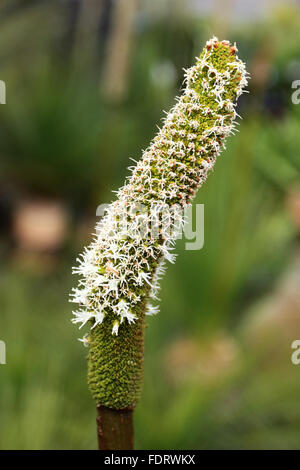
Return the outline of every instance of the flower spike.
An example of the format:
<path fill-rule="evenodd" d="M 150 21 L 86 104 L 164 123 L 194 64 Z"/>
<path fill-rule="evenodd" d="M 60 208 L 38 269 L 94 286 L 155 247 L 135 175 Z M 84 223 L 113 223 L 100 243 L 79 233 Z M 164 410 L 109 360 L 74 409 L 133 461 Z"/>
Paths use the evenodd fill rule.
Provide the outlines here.
<path fill-rule="evenodd" d="M 235 131 L 236 101 L 247 84 L 247 74 L 244 63 L 238 58 L 236 45 L 213 38 L 206 45 L 196 64 L 185 72 L 185 89 L 175 105 L 167 115 L 161 128 L 134 168 L 126 184 L 117 193 L 117 199 L 110 204 L 103 219 L 96 226 L 97 235 L 89 247 L 85 249 L 74 272 L 82 277 L 78 288 L 73 289 L 72 301 L 79 304 L 79 310 L 75 312 L 73 322 L 84 324 L 89 321 L 92 329 L 85 341 L 89 347 L 89 385 L 94 398 L 101 404 L 111 408 L 133 408 L 138 400 L 142 385 L 145 314 L 156 314 L 159 307 L 152 304 L 158 297 L 159 281 L 165 270 L 165 261 L 175 262 L 175 256 L 172 251 L 176 238 L 176 231 L 171 228 L 175 225 L 182 227 L 184 223 L 182 211 L 192 200 L 214 166 L 216 158 L 224 147 L 225 139 Z"/>

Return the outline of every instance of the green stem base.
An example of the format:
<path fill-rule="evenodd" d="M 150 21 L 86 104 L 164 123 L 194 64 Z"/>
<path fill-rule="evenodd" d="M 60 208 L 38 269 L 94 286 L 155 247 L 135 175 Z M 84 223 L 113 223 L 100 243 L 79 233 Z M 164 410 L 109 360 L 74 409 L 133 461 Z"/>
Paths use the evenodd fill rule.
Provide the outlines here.
<path fill-rule="evenodd" d="M 105 318 L 102 324 L 97 326 L 91 330 L 90 336 L 88 370 L 88 380 L 90 390 L 94 399 L 103 406 L 116 410 L 133 409 L 136 405 L 139 399 L 141 393 L 143 377 L 145 322 L 144 304 L 141 304 L 137 312 L 138 318 L 134 324 L 130 324 L 126 321 L 121 324 L 119 329 L 119 333 L 116 337 L 111 334 L 112 325 L 114 317 L 108 314 Z"/>

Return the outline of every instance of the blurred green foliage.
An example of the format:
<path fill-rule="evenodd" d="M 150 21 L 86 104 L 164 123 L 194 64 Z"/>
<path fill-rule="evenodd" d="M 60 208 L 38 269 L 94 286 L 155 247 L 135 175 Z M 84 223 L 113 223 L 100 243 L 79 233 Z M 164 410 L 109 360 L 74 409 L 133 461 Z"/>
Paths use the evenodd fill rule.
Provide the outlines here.
<path fill-rule="evenodd" d="M 245 117 L 240 123 L 240 133 L 228 143 L 228 148 L 218 160 L 215 170 L 197 196 L 197 202 L 205 204 L 205 245 L 201 251 L 185 251 L 185 240 L 179 241 L 177 263 L 169 267 L 161 289 L 161 315 L 148 320 L 146 347 L 144 393 L 135 413 L 137 448 L 159 449 L 206 448 L 299 448 L 300 417 L 297 404 L 300 373 L 290 362 L 290 344 L 298 335 L 296 322 L 276 329 L 271 318 L 268 330 L 275 329 L 276 342 L 263 332 L 249 340 L 249 324 L 255 320 L 260 300 L 272 295 L 283 272 L 289 270 L 298 246 L 297 229 L 288 212 L 286 202 L 291 190 L 299 185 L 300 108 L 291 104 L 291 81 L 297 78 L 300 31 L 294 13 L 284 8 L 262 24 L 230 27 L 227 37 L 238 43 L 240 54 L 252 71 L 251 94 L 244 96 L 239 111 Z M 1 311 L 0 336 L 7 343 L 7 365 L 0 367 L 0 449 L 95 449 L 95 407 L 86 385 L 86 351 L 76 339 L 82 333 L 70 323 L 71 307 L 67 300 L 73 281 L 70 267 L 87 239 L 76 239 L 76 214 L 94 213 L 97 204 L 111 201 L 111 191 L 123 183 L 130 157 L 138 158 L 152 137 L 162 115 L 160 110 L 170 108 L 182 80 L 181 68 L 193 62 L 215 25 L 213 19 L 184 15 L 152 16 L 143 7 L 137 16 L 126 96 L 118 102 L 110 102 L 101 90 L 105 56 L 99 57 L 101 65 L 97 70 L 84 34 L 68 61 L 59 48 L 64 17 L 59 16 L 59 2 L 41 2 L 41 5 L 7 14 L 0 10 L 0 50 L 1 78 L 7 82 L 8 104 L 0 108 L 0 163 L 2 188 L 13 187 L 17 195 L 55 197 L 68 202 L 74 216 L 73 233 L 51 272 L 44 275 L 14 262 L 13 249 L 2 263 L 0 307 Z M 258 81 L 260 63 L 267 64 L 267 79 Z M 299 304 L 294 304 L 295 316 L 300 315 Z"/>

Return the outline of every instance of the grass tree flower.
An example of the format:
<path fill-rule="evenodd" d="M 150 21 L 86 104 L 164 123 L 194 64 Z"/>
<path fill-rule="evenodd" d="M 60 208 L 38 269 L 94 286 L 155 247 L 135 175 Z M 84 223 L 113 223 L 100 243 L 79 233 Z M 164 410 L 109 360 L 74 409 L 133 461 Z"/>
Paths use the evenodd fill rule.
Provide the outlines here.
<path fill-rule="evenodd" d="M 89 348 L 89 367 L 88 378 L 90 390 L 99 404 L 115 409 L 134 408 L 140 395 L 143 369 L 145 315 L 157 314 L 159 282 L 165 271 L 165 261 L 175 262 L 175 255 L 172 251 L 177 236 L 172 228 L 175 222 L 181 227 L 184 223 L 183 211 L 170 211 L 173 206 L 183 209 L 190 203 L 214 166 L 217 157 L 224 148 L 226 138 L 235 131 L 236 101 L 247 84 L 247 74 L 244 63 L 237 57 L 237 48 L 228 42 L 213 38 L 208 42 L 194 66 L 185 71 L 185 88 L 174 106 L 166 116 L 162 127 L 137 163 L 125 185 L 118 191 L 116 200 L 109 205 L 103 218 L 97 225 L 95 238 L 80 257 L 74 273 L 81 275 L 78 288 L 73 289 L 72 300 L 80 306 L 74 313 L 73 323 L 90 324 L 90 331 L 83 341 Z"/>

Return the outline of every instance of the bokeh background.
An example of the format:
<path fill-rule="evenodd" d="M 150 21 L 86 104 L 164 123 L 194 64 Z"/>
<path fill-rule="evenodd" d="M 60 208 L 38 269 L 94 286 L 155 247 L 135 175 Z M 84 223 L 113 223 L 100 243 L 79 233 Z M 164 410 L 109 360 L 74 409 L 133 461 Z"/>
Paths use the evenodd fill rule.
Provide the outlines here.
<path fill-rule="evenodd" d="M 7 103 L 0 106 L 0 339 L 7 343 L 7 365 L 0 365 L 0 449 L 96 449 L 95 406 L 86 385 L 86 350 L 76 339 L 84 333 L 70 322 L 72 306 L 67 297 L 76 281 L 70 273 L 77 255 L 88 242 L 97 219 L 96 206 L 112 201 L 114 191 L 123 183 L 131 157 L 139 158 L 161 122 L 162 110 L 171 108 L 183 80 L 183 68 L 192 65 L 205 43 L 212 35 L 238 42 L 239 56 L 245 61 L 252 77 L 248 93 L 239 100 L 240 133 L 228 142 L 227 149 L 218 160 L 213 174 L 198 194 L 197 203 L 205 203 L 205 245 L 201 251 L 185 251 L 183 239 L 177 246 L 177 263 L 169 267 L 161 289 L 161 313 L 147 322 L 144 392 L 135 413 L 135 437 L 137 449 L 300 449 L 300 367 L 291 363 L 291 343 L 300 337 L 300 105 L 292 104 L 292 82 L 300 78 L 300 1 L 293 1 L 107 0 L 2 0 L 0 8 L 0 79 L 6 81 Z"/>

